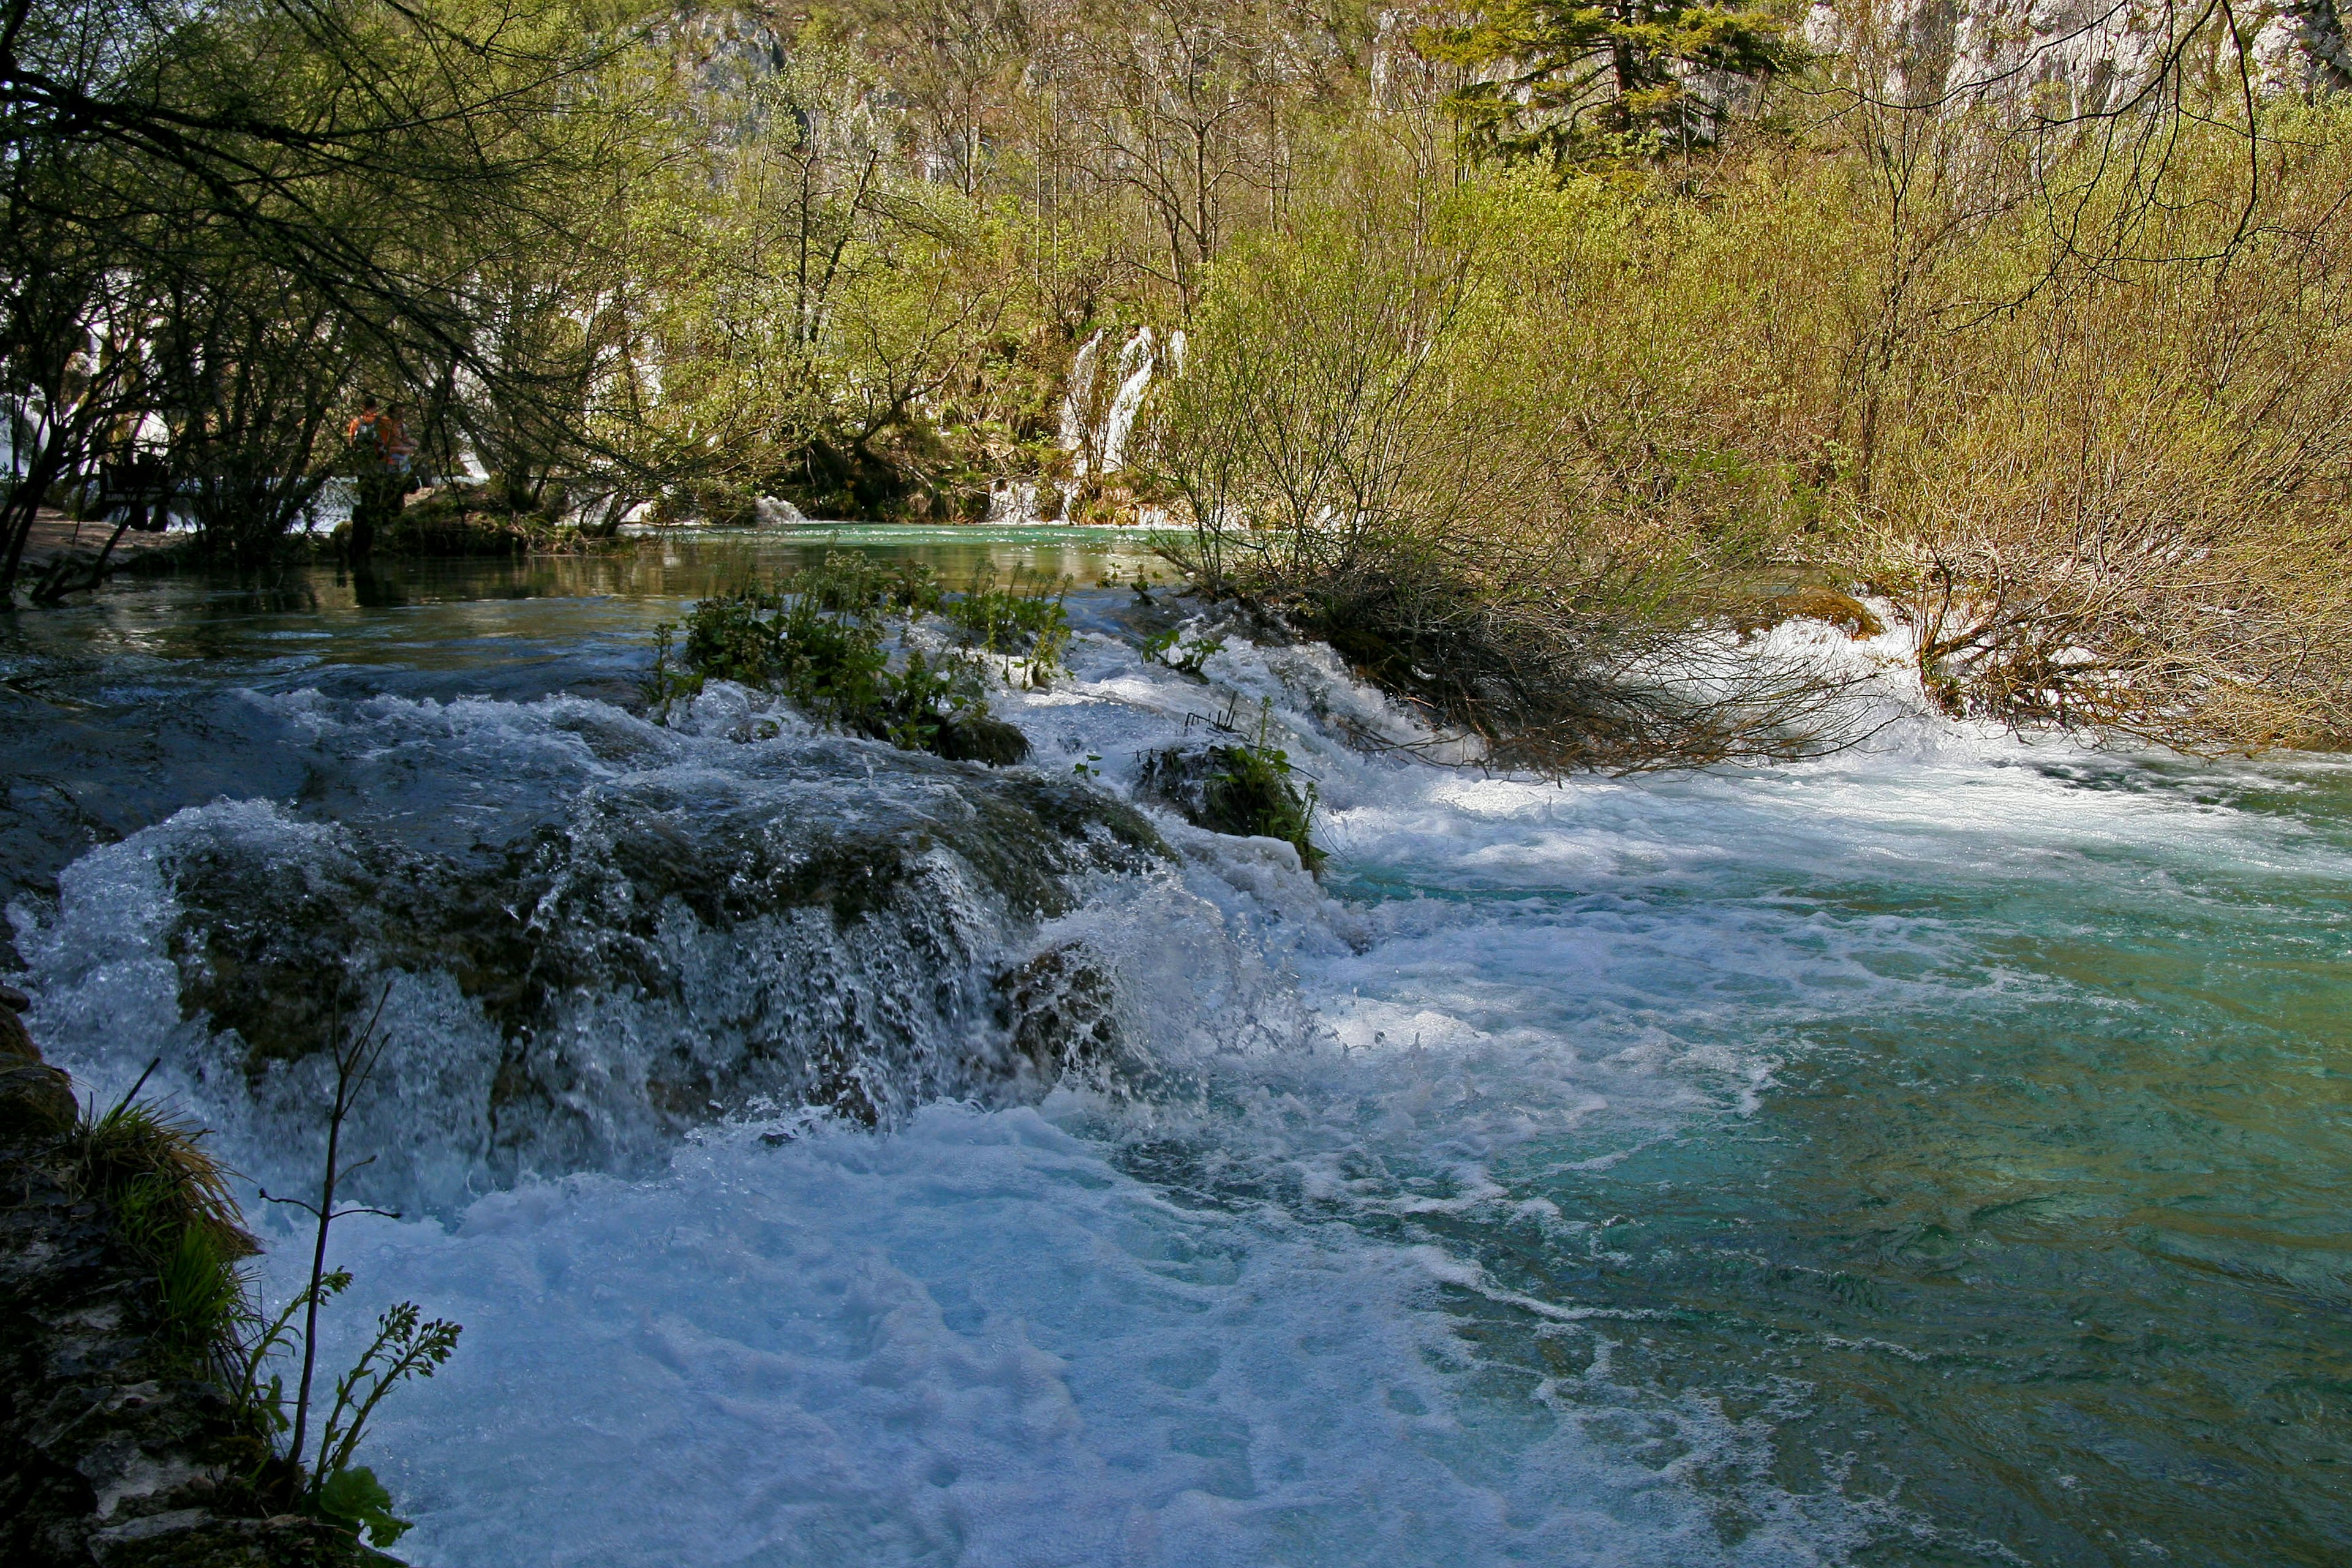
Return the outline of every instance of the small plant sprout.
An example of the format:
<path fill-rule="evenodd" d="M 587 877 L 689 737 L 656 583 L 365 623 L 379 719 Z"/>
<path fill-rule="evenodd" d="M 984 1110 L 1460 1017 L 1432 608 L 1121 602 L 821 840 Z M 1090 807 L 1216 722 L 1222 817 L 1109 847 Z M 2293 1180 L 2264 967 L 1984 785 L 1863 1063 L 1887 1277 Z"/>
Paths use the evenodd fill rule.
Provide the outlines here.
<path fill-rule="evenodd" d="M 325 1267 L 330 1234 L 335 1220 L 363 1213 L 397 1217 L 396 1211 L 337 1201 L 344 1181 L 374 1158 L 341 1163 L 342 1129 L 386 1049 L 386 1037 L 378 1026 L 392 988 L 387 983 L 363 1028 L 345 1038 L 338 1016 L 331 1044 L 335 1083 L 327 1118 L 327 1145 L 318 1202 L 261 1194 L 267 1201 L 300 1210 L 314 1220 L 314 1246 L 309 1281 L 249 1344 L 236 1370 L 236 1390 L 248 1407 L 259 1409 L 277 1433 L 292 1427 L 287 1453 L 302 1479 L 300 1501 L 312 1510 L 367 1537 L 377 1547 L 388 1545 L 410 1526 L 391 1513 L 391 1496 L 370 1469 L 351 1464 L 371 1416 L 385 1394 L 410 1377 L 429 1378 L 454 1352 L 461 1330 L 455 1322 L 424 1319 L 417 1304 L 401 1301 L 381 1315 L 373 1341 L 352 1368 L 337 1380 L 313 1452 L 310 1444 L 320 1308 L 351 1285 L 351 1274 Z M 289 1419 L 280 1373 L 261 1382 L 264 1364 L 275 1352 L 290 1347 L 296 1314 L 301 1316 L 299 1376 Z"/>
<path fill-rule="evenodd" d="M 1210 657 L 1223 650 L 1224 644 L 1222 638 L 1203 636 L 1183 640 L 1181 631 L 1171 628 L 1147 640 L 1143 647 L 1144 658 L 1190 676 L 1204 679 L 1203 667 Z"/>

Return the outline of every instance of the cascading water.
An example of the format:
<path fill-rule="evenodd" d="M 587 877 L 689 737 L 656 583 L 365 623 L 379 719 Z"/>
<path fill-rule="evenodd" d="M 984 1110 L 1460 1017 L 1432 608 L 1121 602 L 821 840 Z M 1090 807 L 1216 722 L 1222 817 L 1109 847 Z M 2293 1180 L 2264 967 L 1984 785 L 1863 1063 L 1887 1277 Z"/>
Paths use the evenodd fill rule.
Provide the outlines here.
<path fill-rule="evenodd" d="M 1075 353 L 1060 415 L 1060 443 L 1064 450 L 1073 455 L 1075 475 L 1084 479 L 1099 450 L 1093 426 L 1092 406 L 1097 357 L 1107 329 L 1098 329 Z"/>
<path fill-rule="evenodd" d="M 2351 1426 L 2344 1048 L 2352 769 L 2113 758 L 1902 716 L 1864 752 L 1776 771 L 1545 784 L 1412 761 L 1412 725 L 1320 648 L 1225 642 L 1194 678 L 1140 658 L 1143 635 L 1190 613 L 1082 591 L 1068 679 L 996 699 L 1034 743 L 1032 765 L 999 774 L 814 731 L 772 703 L 721 687 L 666 726 L 628 696 L 652 619 L 675 613 L 690 560 L 587 598 L 453 596 L 374 610 L 136 587 L 5 634 L 10 915 L 34 1031 L 100 1094 L 123 1089 L 146 1064 L 257 1180 L 299 1181 L 315 1162 L 309 1038 L 346 973 L 368 1005 L 388 981 L 392 1065 L 354 1134 L 378 1159 L 368 1192 L 409 1217 L 350 1221 L 338 1252 L 361 1280 L 339 1335 L 402 1296 L 467 1324 L 457 1360 L 384 1410 L 372 1458 L 418 1526 L 401 1549 L 418 1563 L 2321 1563 L 2352 1538 L 2352 1509 L 2329 1480 Z M 1244 710 L 1318 784 L 1332 867 L 1318 886 L 1286 845 L 1202 833 L 1136 795 L 1144 757 Z M 285 1247 L 265 1259 L 280 1293 L 301 1265 Z"/>
<path fill-rule="evenodd" d="M 1142 327 L 1123 347 L 1116 368 L 1119 384 L 1106 415 L 1100 446 L 1102 473 L 1118 472 L 1124 465 L 1127 445 L 1154 370 L 1153 335 L 1150 327 Z"/>

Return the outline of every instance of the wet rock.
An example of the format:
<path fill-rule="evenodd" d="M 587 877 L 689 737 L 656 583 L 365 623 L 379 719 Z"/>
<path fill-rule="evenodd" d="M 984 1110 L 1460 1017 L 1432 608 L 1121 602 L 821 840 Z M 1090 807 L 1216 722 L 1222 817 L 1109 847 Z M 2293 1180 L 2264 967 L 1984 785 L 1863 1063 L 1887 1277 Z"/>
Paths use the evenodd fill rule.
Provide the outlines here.
<path fill-rule="evenodd" d="M 1169 853 L 1143 816 L 1081 781 L 1020 773 L 982 773 L 928 755 L 828 743 L 751 781 L 646 775 L 580 800 L 565 821 L 471 856 L 426 852 L 350 827 L 189 836 L 158 863 L 180 912 L 168 936 L 184 1016 L 207 1023 L 253 1098 L 298 1103 L 322 1042 L 372 1008 L 390 975 L 407 975 L 477 1017 L 407 1018 L 426 998 L 404 989 L 386 1027 L 416 1042 L 391 1057 L 385 1094 L 436 1095 L 436 1133 L 455 1142 L 492 1173 L 631 1167 L 687 1130 L 755 1103 L 824 1107 L 866 1124 L 888 1124 L 930 1099 L 994 1095 L 1030 1068 L 994 1023 L 991 974 L 1020 929 L 1074 909 L 1086 876 L 1144 871 Z M 385 1156 L 369 1176 L 397 1193 L 414 1110 L 376 1129 Z"/>
<path fill-rule="evenodd" d="M 257 1520 L 220 1518 L 197 1509 L 143 1517 L 91 1535 L 91 1556 L 100 1568 L 344 1568 L 348 1565 L 393 1564 L 398 1561 L 356 1542 L 351 1535 L 321 1521 L 295 1514 Z"/>
<path fill-rule="evenodd" d="M 1109 968 L 1080 943 L 1055 947 L 1004 973 L 996 982 L 999 1018 L 1017 1052 L 1031 1065 L 1039 1091 L 1049 1089 L 1066 1074 L 1085 1076 L 1101 1087 L 1113 1088 L 1120 1068 L 1133 1066 L 1119 1018 L 1116 982 Z"/>
<path fill-rule="evenodd" d="M 1015 726 L 992 717 L 982 716 L 943 722 L 935 746 L 939 755 L 950 760 L 978 762 L 992 767 L 1013 766 L 1025 760 L 1031 748 L 1025 736 Z"/>
<path fill-rule="evenodd" d="M 10 987 L 0 987 L 0 1136 L 38 1137 L 59 1135 L 74 1122 L 78 1108 L 67 1074 L 46 1065 L 17 1014 L 29 1005 L 24 994 Z"/>
<path fill-rule="evenodd" d="M 1757 633 L 1790 619 L 1812 619 L 1833 625 L 1857 639 L 1877 637 L 1885 631 L 1884 623 L 1864 603 L 1843 593 L 1822 585 L 1808 585 L 1774 596 L 1739 618 L 1735 625 L 1741 633 Z"/>

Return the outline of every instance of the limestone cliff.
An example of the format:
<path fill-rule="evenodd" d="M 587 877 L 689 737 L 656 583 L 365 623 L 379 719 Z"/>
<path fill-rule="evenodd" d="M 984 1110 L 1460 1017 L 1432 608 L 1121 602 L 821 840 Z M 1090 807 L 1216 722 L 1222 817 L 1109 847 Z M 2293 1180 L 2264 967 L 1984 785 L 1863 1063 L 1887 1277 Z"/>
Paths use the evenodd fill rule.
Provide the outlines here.
<path fill-rule="evenodd" d="M 1899 102 L 2007 102 L 2058 115 L 2093 113 L 2118 107 L 2177 55 L 2192 78 L 2209 72 L 2234 75 L 2242 64 L 2263 96 L 2352 89 L 2352 58 L 2336 0 L 2264 0 L 2236 14 L 2246 42 L 2243 60 L 2215 12 L 2149 0 L 1894 0 L 1860 8 L 1850 0 L 1815 0 L 1805 27 L 1807 39 L 1819 50 L 1867 49 L 1889 98 Z"/>

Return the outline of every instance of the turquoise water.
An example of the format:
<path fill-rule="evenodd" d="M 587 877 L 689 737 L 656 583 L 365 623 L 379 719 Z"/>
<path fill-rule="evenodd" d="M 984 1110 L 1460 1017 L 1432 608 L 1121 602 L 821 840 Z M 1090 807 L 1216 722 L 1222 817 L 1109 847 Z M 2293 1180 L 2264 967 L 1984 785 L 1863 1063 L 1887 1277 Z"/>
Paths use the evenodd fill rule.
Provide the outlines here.
<path fill-rule="evenodd" d="M 418 1563 L 2337 1563 L 2352 1557 L 2352 767 L 2323 758 L 2221 763 L 2095 753 L 1905 716 L 1864 752 L 1787 770 L 1545 784 L 1360 752 L 1341 722 L 1402 724 L 1318 650 L 1227 647 L 1195 683 L 1136 658 L 1144 630 L 1200 611 L 1081 586 L 1071 679 L 999 700 L 1057 773 L 1086 762 L 1115 795 L 1189 714 L 1259 700 L 1321 790 L 1333 866 L 1319 889 L 1274 851 L 1167 825 L 1172 868 L 1090 882 L 1076 909 L 1041 922 L 980 914 L 964 940 L 1008 961 L 1074 939 L 1114 963 L 1128 1027 L 1156 1065 L 1139 1090 L 941 1103 L 881 1133 L 807 1123 L 782 1106 L 721 1107 L 710 1130 L 656 1157 L 523 1176 L 475 1164 L 456 1127 L 479 1022 L 420 976 L 411 1039 L 407 1123 L 448 1121 L 441 1195 L 344 1241 L 372 1300 L 407 1294 L 469 1325 L 459 1360 L 386 1417 L 378 1460 L 415 1518 Z M 244 856 L 319 875 L 341 831 L 395 847 L 498 841 L 610 799 L 755 799 L 790 772 L 796 800 L 856 817 L 908 790 L 864 744 L 801 733 L 752 741 L 723 712 L 664 731 L 634 709 L 649 627 L 713 585 L 824 547 L 796 537 L 658 544 L 627 559 L 439 567 L 397 576 L 138 584 L 0 631 L 0 733 L 14 771 L 0 858 L 36 1027 L 95 1083 L 126 1082 L 151 1056 L 257 1176 L 289 1156 L 263 1090 L 216 1070 L 170 954 L 189 856 Z M 967 531 L 839 536 L 841 546 L 919 552 L 952 576 L 987 556 L 1095 582 L 1139 540 Z M 719 987 L 778 959 L 691 932 L 676 940 Z M 639 1001 L 588 998 L 624 1034 Z"/>

